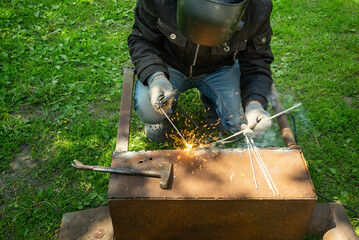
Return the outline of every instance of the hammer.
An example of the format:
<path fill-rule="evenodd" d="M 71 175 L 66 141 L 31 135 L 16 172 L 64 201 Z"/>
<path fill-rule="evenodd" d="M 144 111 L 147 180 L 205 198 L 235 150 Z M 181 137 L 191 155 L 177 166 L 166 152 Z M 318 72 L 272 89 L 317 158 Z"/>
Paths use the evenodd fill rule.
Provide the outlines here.
<path fill-rule="evenodd" d="M 159 171 L 153 170 L 142 170 L 127 168 L 116 168 L 97 166 L 93 166 L 85 165 L 82 163 L 76 160 L 74 160 L 74 164 L 72 164 L 72 166 L 80 170 L 89 170 L 94 171 L 111 173 L 123 175 L 131 175 L 140 176 L 155 177 L 160 178 L 160 186 L 163 190 L 164 189 L 168 188 L 168 186 L 173 167 L 173 164 L 171 163 L 162 162 L 158 163 L 160 169 Z"/>

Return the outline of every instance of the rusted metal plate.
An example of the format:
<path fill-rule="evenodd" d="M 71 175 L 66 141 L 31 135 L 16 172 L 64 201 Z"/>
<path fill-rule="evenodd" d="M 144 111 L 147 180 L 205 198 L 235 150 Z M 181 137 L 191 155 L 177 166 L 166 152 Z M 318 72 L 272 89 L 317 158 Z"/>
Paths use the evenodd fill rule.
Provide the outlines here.
<path fill-rule="evenodd" d="M 191 240 L 195 239 L 206 240 L 269 240 L 295 240 L 304 239 L 307 223 L 309 219 L 313 203 L 309 201 L 293 200 L 181 200 L 154 200 L 133 199 L 129 200 L 109 200 L 110 211 L 115 230 L 115 239 L 131 239 L 135 240 L 140 239 L 163 240 Z"/>
<path fill-rule="evenodd" d="M 139 169 L 154 169 L 158 168 L 157 163 L 162 161 L 169 162 L 174 164 L 174 178 L 169 190 L 164 190 L 159 188 L 159 179 L 155 178 L 126 176 L 112 176 L 109 185 L 108 198 L 158 198 L 191 199 L 203 198 L 207 199 L 316 199 L 316 197 L 311 179 L 307 168 L 299 150 L 295 149 L 260 149 L 261 154 L 270 173 L 279 191 L 280 195 L 275 197 L 269 188 L 261 171 L 257 163 L 254 161 L 255 174 L 258 182 L 258 189 L 255 188 L 254 178 L 252 172 L 248 151 L 245 149 L 234 149 L 230 150 L 201 150 L 186 152 L 188 151 L 170 151 L 127 152 L 113 155 L 112 167 L 127 167 Z"/>
<path fill-rule="evenodd" d="M 279 191 L 280 196 L 273 196 L 256 162 L 255 169 L 259 189 L 255 188 L 248 152 L 244 149 L 226 149 L 226 150 L 166 151 L 128 152 L 113 155 L 112 167 L 131 167 L 139 169 L 149 169 L 158 168 L 157 163 L 162 161 L 174 163 L 174 177 L 170 189 L 164 190 L 159 187 L 159 179 L 154 178 L 131 176 L 111 176 L 108 194 L 110 211 L 114 229 L 115 239 L 303 239 L 316 201 L 316 197 L 311 179 L 302 154 L 299 149 L 260 149 L 261 154 L 274 181 Z"/>
<path fill-rule="evenodd" d="M 92 240 L 96 239 L 107 240 L 112 240 L 114 235 L 113 230 L 111 219 L 108 207 L 100 207 L 96 208 L 73 212 L 64 214 L 62 220 L 59 236 L 58 240 Z"/>

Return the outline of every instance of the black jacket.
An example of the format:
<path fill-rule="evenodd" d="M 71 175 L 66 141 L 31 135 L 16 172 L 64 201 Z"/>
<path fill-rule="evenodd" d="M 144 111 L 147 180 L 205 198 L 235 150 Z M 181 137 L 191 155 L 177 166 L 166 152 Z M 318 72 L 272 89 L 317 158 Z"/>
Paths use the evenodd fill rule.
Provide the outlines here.
<path fill-rule="evenodd" d="M 214 47 L 200 46 L 195 66 L 192 66 L 195 54 L 196 44 L 188 40 L 181 34 L 177 28 L 176 18 L 177 0 L 139 0 L 135 8 L 135 21 L 132 33 L 128 39 L 128 43 L 131 57 L 136 69 L 140 81 L 147 85 L 146 79 L 155 72 L 160 71 L 164 72 L 168 76 L 168 72 L 165 62 L 188 76 L 195 76 L 200 74 L 213 72 L 220 67 L 233 64 L 236 58 L 240 64 L 241 78 L 241 89 L 242 103 L 244 107 L 251 100 L 259 100 L 266 108 L 267 104 L 267 97 L 270 92 L 272 81 L 270 65 L 273 60 L 273 55 L 270 48 L 270 39 L 272 35 L 272 30 L 270 24 L 270 15 L 272 8 L 272 4 L 271 0 L 250 0 L 247 8 L 242 18 L 243 26 L 235 32 L 231 39 L 221 46 Z"/>

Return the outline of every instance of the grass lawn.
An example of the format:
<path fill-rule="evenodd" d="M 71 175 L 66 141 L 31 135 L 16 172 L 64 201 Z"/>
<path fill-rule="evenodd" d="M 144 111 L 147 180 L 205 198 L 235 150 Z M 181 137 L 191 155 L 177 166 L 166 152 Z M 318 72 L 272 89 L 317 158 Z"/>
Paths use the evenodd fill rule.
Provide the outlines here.
<path fill-rule="evenodd" d="M 122 66 L 131 65 L 126 40 L 130 32 L 133 21 L 134 0 L 110 0 L 106 1 L 84 0 L 5 0 L 0 2 L 0 219 L 0 239 L 57 239 L 63 213 L 107 205 L 107 195 L 108 175 L 94 172 L 75 171 L 70 165 L 74 159 L 90 165 L 110 165 L 112 152 L 115 147 L 122 82 Z M 304 104 L 293 112 L 297 121 L 298 144 L 302 146 L 316 190 L 333 200 L 337 200 L 359 211 L 359 167 L 358 154 L 359 136 L 358 132 L 359 120 L 359 0 L 273 0 L 272 22 L 274 33 L 271 46 L 276 59 L 272 66 L 273 78 L 285 109 L 299 102 Z M 130 151 L 167 149 L 176 147 L 173 140 L 166 144 L 156 144 L 148 141 L 143 131 L 143 123 L 133 114 L 131 124 Z M 182 96 L 181 103 L 199 121 L 203 120 L 203 111 L 196 92 L 192 91 Z M 277 137 L 264 144 L 268 146 L 283 147 L 283 141 Z M 346 212 L 359 235 L 359 222 L 349 210 Z M 274 124 L 272 132 L 278 136 L 278 127 Z M 266 138 L 258 139 L 264 143 Z M 312 236 L 307 239 L 319 239 Z"/>

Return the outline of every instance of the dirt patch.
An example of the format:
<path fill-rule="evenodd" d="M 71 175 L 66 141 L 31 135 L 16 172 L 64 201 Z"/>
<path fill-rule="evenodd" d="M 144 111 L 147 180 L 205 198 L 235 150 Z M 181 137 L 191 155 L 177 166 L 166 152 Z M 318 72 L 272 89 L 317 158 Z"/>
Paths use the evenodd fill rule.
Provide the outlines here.
<path fill-rule="evenodd" d="M 352 107 L 352 98 L 348 97 L 344 97 L 344 102 L 350 107 Z"/>
<path fill-rule="evenodd" d="M 347 96 L 343 97 L 344 101 L 346 104 L 348 106 L 352 108 L 358 108 L 358 101 L 357 99 L 359 98 L 355 97 L 354 98 L 352 97 L 345 97 Z"/>
<path fill-rule="evenodd" d="M 3 199 L 0 203 L 0 208 L 7 208 L 6 202 L 6 198 L 7 200 L 11 199 L 23 190 L 18 186 L 22 186 L 26 183 L 34 186 L 36 185 L 36 181 L 30 173 L 28 172 L 38 166 L 36 164 L 31 156 L 31 151 L 32 147 L 28 145 L 22 147 L 20 153 L 16 154 L 13 161 L 9 164 L 10 168 L 8 170 L 1 172 L 0 187 L 0 192 Z"/>
<path fill-rule="evenodd" d="M 88 106 L 88 110 L 90 113 L 92 118 L 96 120 L 99 119 L 110 119 L 119 113 L 120 106 L 119 108 L 118 106 L 118 110 L 114 110 L 110 111 L 103 108 L 106 104 L 104 102 L 106 101 L 97 101 L 90 104 Z"/>
<path fill-rule="evenodd" d="M 14 174 L 19 173 L 25 168 L 32 168 L 36 167 L 36 162 L 35 164 L 31 156 L 31 146 L 25 146 L 21 149 L 20 153 L 16 154 L 14 160 L 9 164 L 12 169 L 13 173 Z"/>
<path fill-rule="evenodd" d="M 35 106 L 27 104 L 22 104 L 18 112 L 13 114 L 13 116 L 20 116 L 22 120 L 29 120 L 35 117 L 45 117 L 45 114 L 43 108 L 40 106 Z"/>

